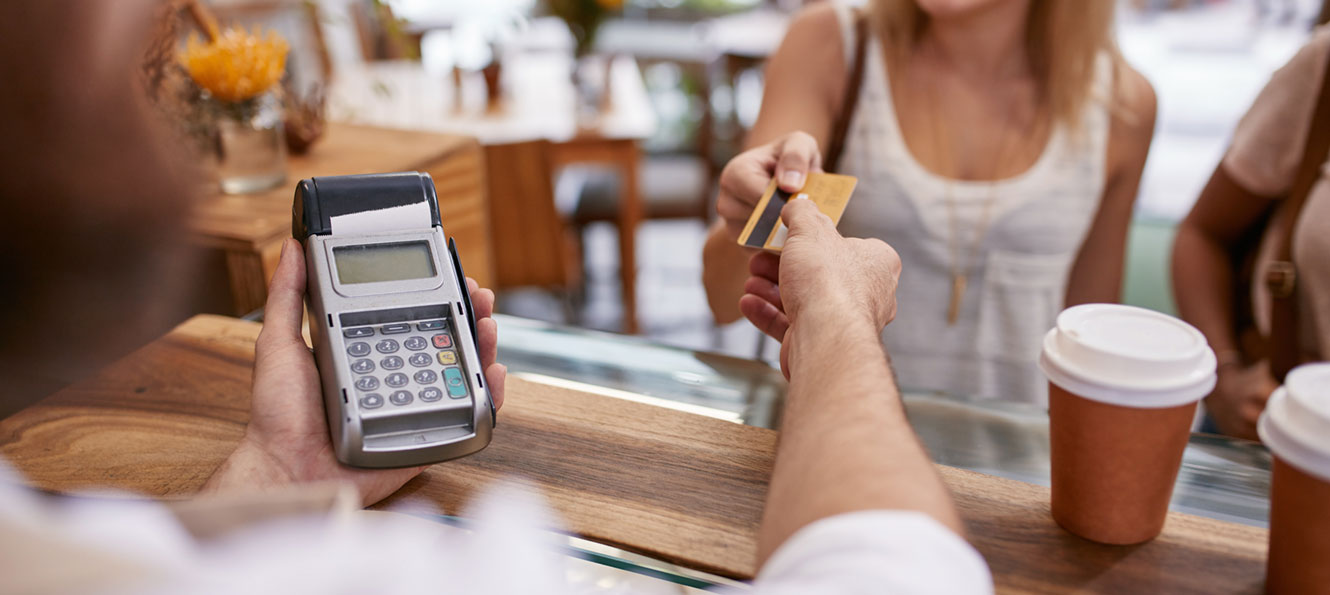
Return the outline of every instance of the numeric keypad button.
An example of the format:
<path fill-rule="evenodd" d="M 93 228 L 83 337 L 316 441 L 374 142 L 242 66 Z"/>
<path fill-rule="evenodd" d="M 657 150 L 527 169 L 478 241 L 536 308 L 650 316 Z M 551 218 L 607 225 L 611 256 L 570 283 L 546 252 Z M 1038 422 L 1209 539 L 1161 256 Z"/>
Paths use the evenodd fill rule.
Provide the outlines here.
<path fill-rule="evenodd" d="M 387 376 L 384 381 L 387 386 L 395 388 L 399 388 L 408 385 L 409 379 L 406 374 L 400 373 L 394 373 Z"/>
<path fill-rule="evenodd" d="M 386 370 L 396 370 L 401 369 L 404 365 L 404 360 L 398 356 L 389 356 L 384 358 L 380 362 L 380 366 Z"/>
<path fill-rule="evenodd" d="M 350 367 L 353 372 L 357 374 L 367 374 L 373 372 L 375 368 L 374 363 L 368 359 L 358 359 L 353 362 Z"/>
<path fill-rule="evenodd" d="M 395 405 L 399 405 L 399 406 L 408 404 L 412 402 L 414 398 L 411 392 L 404 390 L 394 391 L 390 397 L 391 402 Z"/>
<path fill-rule="evenodd" d="M 422 370 L 415 373 L 414 378 L 417 383 L 422 384 L 429 384 L 434 383 L 437 379 L 437 374 L 432 370 Z"/>
<path fill-rule="evenodd" d="M 399 344 L 396 340 L 390 339 L 385 339 L 378 342 L 375 347 L 378 352 L 385 354 L 389 354 L 397 352 L 399 349 Z"/>
<path fill-rule="evenodd" d="M 436 387 L 427 387 L 419 391 L 418 395 L 421 400 L 427 402 L 432 402 L 440 400 L 443 396 L 443 391 Z"/>
<path fill-rule="evenodd" d="M 362 357 L 370 353 L 370 345 L 366 342 L 353 342 L 347 348 L 347 353 L 354 357 Z"/>
<path fill-rule="evenodd" d="M 410 351 L 419 351 L 428 347 L 428 343 L 425 338 L 418 336 L 414 336 L 403 340 L 403 346 Z"/>
<path fill-rule="evenodd" d="M 369 391 L 377 389 L 379 386 L 379 381 L 376 377 L 370 376 L 365 376 L 356 380 L 355 384 L 356 388 L 362 391 Z"/>
<path fill-rule="evenodd" d="M 417 367 L 426 367 L 432 364 L 432 360 L 428 354 L 424 353 L 417 353 L 410 356 L 408 360 L 411 365 Z"/>
<path fill-rule="evenodd" d="M 364 396 L 359 401 L 362 408 L 371 409 L 377 408 L 383 405 L 384 401 L 383 397 L 375 392 Z"/>

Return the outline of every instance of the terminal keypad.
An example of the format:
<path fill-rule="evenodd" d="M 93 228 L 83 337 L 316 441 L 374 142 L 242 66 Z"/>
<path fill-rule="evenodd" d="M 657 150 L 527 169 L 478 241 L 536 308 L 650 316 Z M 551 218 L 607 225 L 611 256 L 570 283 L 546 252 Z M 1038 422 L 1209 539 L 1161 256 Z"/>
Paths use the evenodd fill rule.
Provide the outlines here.
<path fill-rule="evenodd" d="M 466 399 L 470 394 L 449 320 L 425 320 L 416 322 L 361 326 L 342 329 L 343 336 L 353 340 L 347 341 L 346 352 L 351 357 L 350 367 L 354 376 L 353 389 L 357 394 L 355 400 L 362 410 L 395 409 L 414 406 L 424 406 L 446 399 Z M 386 386 L 390 392 L 379 393 Z M 380 354 L 371 359 L 372 352 Z M 393 355 L 404 349 L 400 355 Z"/>

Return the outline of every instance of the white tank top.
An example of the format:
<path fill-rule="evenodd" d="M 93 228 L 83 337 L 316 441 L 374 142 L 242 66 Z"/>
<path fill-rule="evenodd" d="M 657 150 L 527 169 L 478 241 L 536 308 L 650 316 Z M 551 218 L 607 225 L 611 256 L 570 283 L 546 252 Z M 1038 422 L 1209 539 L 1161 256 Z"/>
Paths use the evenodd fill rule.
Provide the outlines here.
<path fill-rule="evenodd" d="M 838 228 L 845 236 L 881 238 L 899 252 L 904 267 L 897 294 L 898 314 L 882 335 L 903 388 L 1047 405 L 1047 383 L 1036 365 L 1042 339 L 1063 307 L 1069 271 L 1098 209 L 1105 181 L 1109 112 L 1104 100 L 1111 85 L 1111 59 L 1100 57 L 1095 90 L 1084 111 L 1081 130 L 1074 135 L 1062 125 L 1055 127 L 1045 148 L 1033 166 L 1020 175 L 995 182 L 948 180 L 925 169 L 908 150 L 898 125 L 881 45 L 875 36 L 868 41 L 860 96 L 846 136 L 839 172 L 858 177 L 859 183 Z M 957 324 L 946 323 L 953 282 L 947 194 L 954 202 L 963 258 L 972 260 Z M 848 65 L 852 59 L 854 34 L 850 9 L 836 3 Z M 990 224 L 975 257 L 969 257 L 984 208 L 991 197 Z"/>

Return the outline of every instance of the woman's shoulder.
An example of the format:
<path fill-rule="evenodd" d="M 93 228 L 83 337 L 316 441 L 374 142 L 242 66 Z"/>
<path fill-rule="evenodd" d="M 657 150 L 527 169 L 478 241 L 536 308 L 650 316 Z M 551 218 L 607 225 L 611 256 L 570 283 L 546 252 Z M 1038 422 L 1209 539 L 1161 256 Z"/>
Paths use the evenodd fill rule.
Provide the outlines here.
<path fill-rule="evenodd" d="M 1330 25 L 1323 25 L 1315 28 L 1303 46 L 1281 67 L 1272 75 L 1269 86 L 1274 87 L 1291 87 L 1297 89 L 1309 89 L 1318 87 L 1324 75 L 1327 59 L 1330 59 Z"/>
<path fill-rule="evenodd" d="M 1308 40 L 1290 61 L 1288 65 L 1304 68 L 1313 68 L 1317 66 L 1324 66 L 1325 61 L 1330 54 L 1330 24 L 1315 27 Z M 1318 71 L 1315 76 L 1319 79 L 1321 75 Z"/>
<path fill-rule="evenodd" d="M 1123 58 L 1118 56 L 1113 58 L 1114 70 L 1112 99 L 1114 119 L 1128 129 L 1137 129 L 1148 126 L 1152 131 L 1157 111 L 1157 96 L 1153 86 L 1148 79 Z"/>
<path fill-rule="evenodd" d="M 805 47 L 802 49 L 824 48 L 831 41 L 835 41 L 837 47 L 843 47 L 846 42 L 844 34 L 849 17 L 849 8 L 836 0 L 813 3 L 793 15 L 786 33 L 785 44 L 798 44 Z"/>
<path fill-rule="evenodd" d="M 1231 177 L 1247 190 L 1258 195 L 1273 196 L 1287 192 L 1295 176 L 1326 69 L 1326 62 L 1330 57 L 1330 26 L 1321 26 L 1314 30 L 1307 42 L 1281 67 L 1274 72 L 1236 127 L 1229 149 L 1224 158 L 1223 165 Z"/>
<path fill-rule="evenodd" d="M 1157 110 L 1157 97 L 1153 87 L 1147 78 L 1119 56 L 1114 56 L 1112 60 L 1113 67 L 1112 88 L 1109 112 L 1110 116 L 1108 131 L 1108 173 L 1110 177 L 1120 174 L 1135 175 L 1143 166 L 1153 139 Z"/>
<path fill-rule="evenodd" d="M 846 7 L 835 1 L 814 3 L 803 9 L 793 17 L 779 48 L 768 64 L 768 79 L 778 76 L 777 87 L 783 81 L 812 91 L 819 96 L 817 101 L 832 109 L 839 105 L 847 77 L 848 55 L 843 26 Z"/>

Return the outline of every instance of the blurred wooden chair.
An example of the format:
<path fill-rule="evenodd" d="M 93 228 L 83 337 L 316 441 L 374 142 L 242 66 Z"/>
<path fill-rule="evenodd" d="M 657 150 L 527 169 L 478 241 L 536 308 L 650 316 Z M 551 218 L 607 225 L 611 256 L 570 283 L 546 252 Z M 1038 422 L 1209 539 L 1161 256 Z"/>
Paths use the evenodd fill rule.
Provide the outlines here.
<path fill-rule="evenodd" d="M 489 216 L 496 290 L 526 287 L 535 287 L 563 292 L 566 307 L 576 314 L 571 302 L 579 295 L 582 278 L 581 260 L 571 232 L 555 207 L 553 173 L 549 157 L 550 142 L 541 140 L 509 144 L 489 145 L 485 147 L 489 200 Z"/>
<path fill-rule="evenodd" d="M 710 103 L 711 87 L 707 64 L 685 62 L 669 59 L 634 57 L 644 70 L 663 64 L 679 69 L 680 88 L 692 88 L 688 98 L 701 108 L 690 147 L 687 143 L 668 153 L 656 153 L 641 159 L 638 191 L 643 200 L 643 219 L 675 219 L 698 218 L 707 222 L 719 172 L 713 152 L 714 118 Z M 579 228 L 595 222 L 616 222 L 623 194 L 622 177 L 608 168 L 589 171 L 577 192 L 576 206 L 570 214 L 570 221 Z"/>

